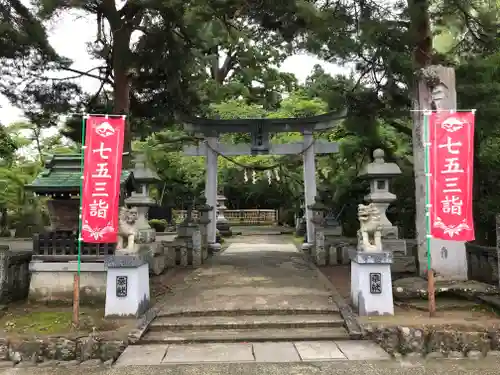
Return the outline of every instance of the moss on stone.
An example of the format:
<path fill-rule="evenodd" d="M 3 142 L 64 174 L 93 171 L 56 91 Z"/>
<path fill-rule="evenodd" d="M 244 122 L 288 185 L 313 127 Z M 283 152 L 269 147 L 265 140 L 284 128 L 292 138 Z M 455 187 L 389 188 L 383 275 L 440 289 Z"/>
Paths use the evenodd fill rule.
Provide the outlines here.
<path fill-rule="evenodd" d="M 16 308 L 6 312 L 4 316 L 0 319 L 0 330 L 2 330 L 8 335 L 24 334 L 29 335 L 50 335 L 77 332 L 109 331 L 114 330 L 120 326 L 119 322 L 104 318 L 104 311 L 97 309 L 81 309 L 80 318 L 80 326 L 76 330 L 72 322 L 72 310 L 68 308 L 58 308 L 32 307 L 23 309 Z"/>

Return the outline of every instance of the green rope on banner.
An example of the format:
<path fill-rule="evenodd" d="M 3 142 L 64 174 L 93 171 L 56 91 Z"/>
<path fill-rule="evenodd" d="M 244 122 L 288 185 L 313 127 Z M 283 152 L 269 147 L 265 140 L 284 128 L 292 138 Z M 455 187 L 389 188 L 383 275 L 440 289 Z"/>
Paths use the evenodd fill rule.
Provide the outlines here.
<path fill-rule="evenodd" d="M 430 192 L 429 159 L 429 114 L 424 114 L 424 153 L 424 162 L 425 166 L 424 168 L 426 180 L 425 206 L 426 228 L 426 239 L 427 261 L 427 268 L 430 273 L 431 269 L 431 239 L 430 234 L 431 230 L 430 223 Z"/>
<path fill-rule="evenodd" d="M 88 116 L 82 116 L 82 128 L 81 151 L 81 161 L 80 166 L 81 170 L 80 185 L 80 192 L 79 215 L 79 220 L 78 241 L 78 245 L 77 268 L 77 273 L 80 277 L 81 267 L 81 258 L 82 236 L 82 216 L 83 212 L 82 208 L 83 192 L 83 183 L 84 161 L 84 149 L 85 139 L 86 117 Z"/>

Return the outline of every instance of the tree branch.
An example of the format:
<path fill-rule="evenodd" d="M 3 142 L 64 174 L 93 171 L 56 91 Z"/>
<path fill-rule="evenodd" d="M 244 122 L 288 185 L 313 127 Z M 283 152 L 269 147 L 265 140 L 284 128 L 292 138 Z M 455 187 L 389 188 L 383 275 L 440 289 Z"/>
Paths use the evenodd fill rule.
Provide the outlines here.
<path fill-rule="evenodd" d="M 68 67 L 60 66 L 59 69 L 71 72 L 78 74 L 79 75 L 74 78 L 78 78 L 84 76 L 102 81 L 106 83 L 113 84 L 113 81 L 109 79 L 109 76 L 105 77 L 100 76 L 93 74 L 89 72 L 98 68 L 97 67 L 92 69 L 89 71 L 80 71 L 80 70 Z"/>
<path fill-rule="evenodd" d="M 47 79 L 49 79 L 53 81 L 61 81 L 74 79 L 79 78 L 85 75 L 85 76 L 89 76 L 89 73 L 90 73 L 95 70 L 103 68 L 106 68 L 106 66 L 98 66 L 100 67 L 95 67 L 86 71 L 82 72 L 79 73 L 73 76 L 58 78 L 51 78 L 47 77 Z M 94 78 L 93 75 L 90 75 L 93 79 Z"/>

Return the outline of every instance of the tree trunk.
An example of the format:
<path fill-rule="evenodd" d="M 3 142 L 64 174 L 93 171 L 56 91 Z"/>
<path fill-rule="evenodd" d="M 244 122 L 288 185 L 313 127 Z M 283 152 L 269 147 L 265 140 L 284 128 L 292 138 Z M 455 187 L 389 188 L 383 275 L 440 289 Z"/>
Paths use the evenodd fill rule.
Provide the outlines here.
<path fill-rule="evenodd" d="M 128 115 L 130 110 L 130 76 L 131 72 L 130 59 L 130 54 L 131 54 L 129 46 L 131 34 L 130 30 L 123 24 L 122 28 L 113 32 L 113 62 L 112 60 L 114 79 L 114 113 L 119 114 Z M 131 152 L 132 139 L 130 119 L 127 119 L 125 127 L 124 146 L 124 152 Z"/>
<path fill-rule="evenodd" d="M 427 268 L 421 263 L 426 261 L 426 236 L 427 232 L 425 216 L 425 191 L 426 187 L 425 166 L 423 136 L 423 110 L 431 110 L 431 97 L 429 88 L 425 82 L 417 75 L 413 83 L 412 95 L 413 97 L 413 126 L 412 130 L 413 148 L 413 158 L 415 185 L 415 203 L 416 235 L 418 246 L 418 256 L 420 263 L 420 273 L 422 277 L 425 273 Z M 413 54 L 413 58 L 414 72 L 418 72 L 422 69 L 430 65 L 431 61 L 432 47 L 432 42 L 428 10 L 428 0 L 408 0 L 408 6 L 410 17 L 410 30 L 414 47 Z"/>

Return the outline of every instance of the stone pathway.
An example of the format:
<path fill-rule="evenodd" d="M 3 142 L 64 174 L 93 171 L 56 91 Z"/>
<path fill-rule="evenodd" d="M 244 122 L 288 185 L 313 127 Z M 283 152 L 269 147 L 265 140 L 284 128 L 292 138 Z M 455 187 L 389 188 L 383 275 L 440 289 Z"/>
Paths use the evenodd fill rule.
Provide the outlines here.
<path fill-rule="evenodd" d="M 377 345 L 368 341 L 351 341 L 339 308 L 335 302 L 330 287 L 314 265 L 310 263 L 296 247 L 291 236 L 261 236 L 237 237 L 229 240 L 229 247 L 178 282 L 171 286 L 172 293 L 164 297 L 159 303 L 159 313 L 137 345 L 129 346 L 118 360 L 116 366 L 171 364 L 178 363 L 227 363 L 296 362 L 311 361 L 388 359 L 389 355 Z"/>
<path fill-rule="evenodd" d="M 322 282 L 315 267 L 306 260 L 287 236 L 253 236 L 244 238 L 245 243 L 231 243 L 226 250 L 210 259 L 208 263 L 195 270 L 178 285 L 174 295 L 167 295 L 162 302 L 162 315 L 193 312 L 201 313 L 215 311 L 246 311 L 250 310 L 271 311 L 338 311 L 337 306 L 332 302 L 329 291 Z"/>
<path fill-rule="evenodd" d="M 114 365 L 120 367 L 124 366 L 151 365 L 168 365 L 192 363 L 237 363 L 241 362 L 260 363 L 264 362 L 271 363 L 349 360 L 379 360 L 390 359 L 389 355 L 375 343 L 368 341 L 303 341 L 299 342 L 272 342 L 250 343 L 231 343 L 225 344 L 221 343 L 176 345 L 149 345 L 129 346 Z"/>

